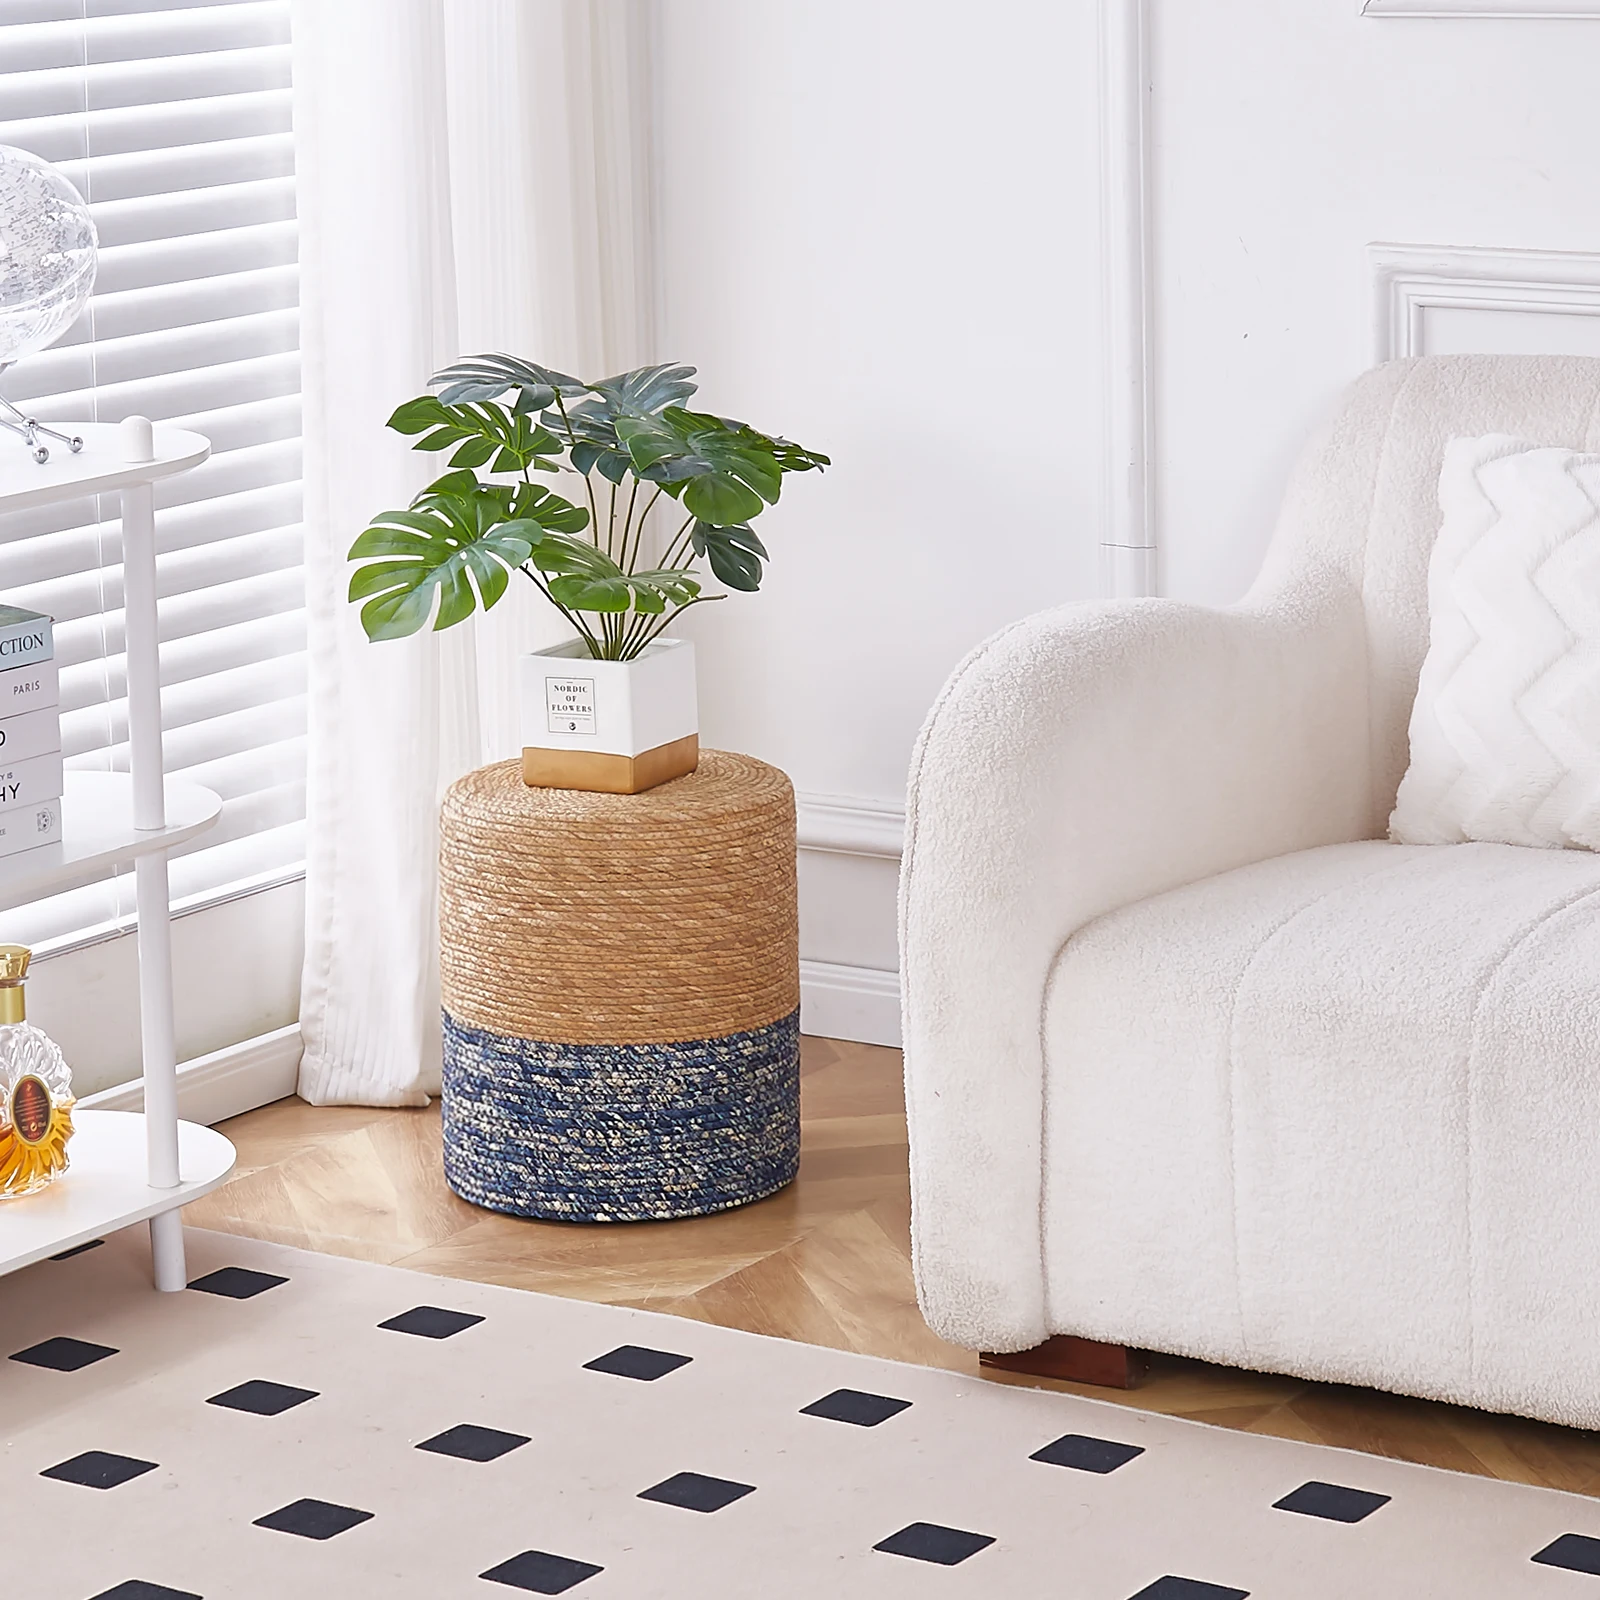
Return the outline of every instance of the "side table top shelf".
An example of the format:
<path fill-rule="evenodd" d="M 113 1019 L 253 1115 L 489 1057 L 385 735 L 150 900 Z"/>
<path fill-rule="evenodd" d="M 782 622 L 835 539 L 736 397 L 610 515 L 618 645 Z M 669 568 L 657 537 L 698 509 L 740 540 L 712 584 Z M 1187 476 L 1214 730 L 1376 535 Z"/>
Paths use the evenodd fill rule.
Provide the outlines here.
<path fill-rule="evenodd" d="M 0 437 L 0 513 L 116 490 L 180 473 L 205 461 L 211 451 L 208 439 L 191 431 L 159 425 L 154 430 L 155 458 L 137 463 L 123 459 L 119 424 L 70 424 L 85 441 L 81 452 L 73 454 L 64 446 L 53 446 L 50 461 L 36 464 L 24 447 L 9 436 Z"/>

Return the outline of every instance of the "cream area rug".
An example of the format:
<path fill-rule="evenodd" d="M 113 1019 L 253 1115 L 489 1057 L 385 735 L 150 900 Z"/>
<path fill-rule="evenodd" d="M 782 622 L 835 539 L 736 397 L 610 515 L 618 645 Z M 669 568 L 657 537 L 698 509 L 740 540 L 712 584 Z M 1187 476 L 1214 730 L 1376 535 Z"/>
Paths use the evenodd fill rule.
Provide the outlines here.
<path fill-rule="evenodd" d="M 0 1285 L 3 1591 L 19 1600 L 449 1600 L 574 1593 L 584 1600 L 821 1600 L 979 1597 L 983 1600 L 1531 1600 L 1600 1597 L 1600 1502 L 1152 1415 L 1092 1401 L 763 1338 L 668 1317 L 422 1275 L 191 1230 L 191 1289 L 163 1296 L 149 1288 L 144 1238 L 133 1231 L 9 1277 Z"/>

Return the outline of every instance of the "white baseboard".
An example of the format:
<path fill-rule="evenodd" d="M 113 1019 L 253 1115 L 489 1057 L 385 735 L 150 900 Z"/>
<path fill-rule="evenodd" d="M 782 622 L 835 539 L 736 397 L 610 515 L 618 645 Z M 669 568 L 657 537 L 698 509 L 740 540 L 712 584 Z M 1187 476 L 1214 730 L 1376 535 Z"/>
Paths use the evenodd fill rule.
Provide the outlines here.
<path fill-rule="evenodd" d="M 302 1044 L 298 1024 L 291 1025 L 178 1065 L 179 1114 L 187 1121 L 210 1125 L 295 1094 Z M 900 1044 L 899 984 L 896 972 L 813 961 L 801 961 L 802 1031 L 812 1035 L 896 1047 Z M 80 1103 L 86 1109 L 143 1110 L 143 1080 L 136 1079 L 84 1098 Z"/>
<path fill-rule="evenodd" d="M 178 1112 L 183 1119 L 210 1126 L 295 1093 L 302 1045 L 298 1024 L 293 1024 L 178 1065 Z M 85 1098 L 81 1103 L 86 1109 L 143 1110 L 143 1080 L 136 1079 Z"/>
<path fill-rule="evenodd" d="M 804 1034 L 895 1047 L 901 1044 L 899 979 L 898 972 L 802 959 L 801 964 L 801 1026 Z"/>
<path fill-rule="evenodd" d="M 798 845 L 801 852 L 802 935 L 820 955 L 846 955 L 848 960 L 801 959 L 802 1030 L 811 1035 L 898 1047 L 901 1041 L 898 972 L 880 964 L 857 964 L 895 960 L 895 908 L 893 872 L 902 850 L 905 823 L 904 808 L 898 801 L 807 792 L 798 796 Z M 807 870 L 807 856 L 816 866 Z"/>

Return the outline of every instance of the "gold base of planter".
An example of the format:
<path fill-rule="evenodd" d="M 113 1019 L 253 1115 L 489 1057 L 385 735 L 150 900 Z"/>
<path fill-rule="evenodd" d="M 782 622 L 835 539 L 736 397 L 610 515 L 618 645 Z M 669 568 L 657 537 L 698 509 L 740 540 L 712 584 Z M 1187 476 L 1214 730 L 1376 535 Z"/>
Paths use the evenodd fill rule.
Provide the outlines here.
<path fill-rule="evenodd" d="M 524 747 L 522 755 L 522 777 L 526 786 L 633 795 L 695 771 L 699 760 L 698 735 L 691 735 L 632 756 L 598 752 Z"/>

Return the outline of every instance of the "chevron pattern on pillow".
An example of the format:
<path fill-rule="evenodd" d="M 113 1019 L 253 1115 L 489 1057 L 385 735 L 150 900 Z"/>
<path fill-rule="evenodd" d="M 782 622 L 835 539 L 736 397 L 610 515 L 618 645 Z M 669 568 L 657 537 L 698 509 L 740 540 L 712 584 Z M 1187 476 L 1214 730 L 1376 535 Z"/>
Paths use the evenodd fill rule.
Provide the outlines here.
<path fill-rule="evenodd" d="M 1439 844 L 1481 841 L 1542 847 L 1600 849 L 1600 455 L 1538 446 L 1502 434 L 1449 442 L 1440 479 L 1442 523 L 1429 568 L 1430 641 L 1410 724 L 1410 760 L 1390 821 L 1390 837 L 1404 844 Z"/>

